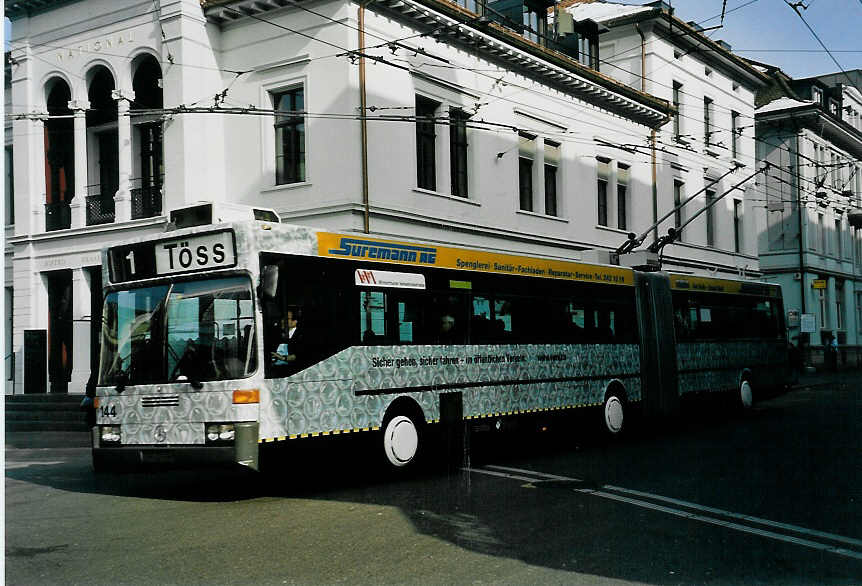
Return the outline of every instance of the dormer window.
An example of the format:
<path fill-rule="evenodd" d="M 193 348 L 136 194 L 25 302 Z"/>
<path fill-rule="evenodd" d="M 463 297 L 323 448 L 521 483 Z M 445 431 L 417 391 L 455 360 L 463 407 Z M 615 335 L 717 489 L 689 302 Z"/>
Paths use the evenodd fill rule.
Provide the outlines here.
<path fill-rule="evenodd" d="M 829 99 L 829 110 L 832 115 L 840 118 L 840 110 L 838 102 L 833 99 Z"/>
<path fill-rule="evenodd" d="M 563 10 L 556 10 L 554 40 L 551 46 L 574 58 L 583 65 L 595 70 L 599 70 L 598 59 L 598 48 L 599 26 L 592 20 L 574 21 L 571 14 Z"/>
<path fill-rule="evenodd" d="M 511 29 L 515 30 L 527 39 L 544 46 L 548 44 L 547 34 L 548 7 L 553 6 L 553 1 L 543 0 L 497 0 L 487 3 L 487 13 L 491 19 Z"/>
<path fill-rule="evenodd" d="M 816 87 L 812 87 L 812 99 L 815 103 L 822 104 L 823 100 L 823 96 L 821 88 Z"/>

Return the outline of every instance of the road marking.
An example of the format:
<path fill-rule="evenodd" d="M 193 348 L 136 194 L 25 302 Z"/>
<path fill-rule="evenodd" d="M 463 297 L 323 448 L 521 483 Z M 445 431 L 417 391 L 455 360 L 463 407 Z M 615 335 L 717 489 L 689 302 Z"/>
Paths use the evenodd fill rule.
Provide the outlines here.
<path fill-rule="evenodd" d="M 603 485 L 598 488 L 572 488 L 576 492 L 615 501 L 729 529 L 848 557 L 862 560 L 862 552 L 831 544 L 760 528 L 721 518 L 723 517 L 810 537 L 843 544 L 851 547 L 862 548 L 862 540 L 793 525 L 705 506 L 690 502 L 611 485 Z M 536 483 L 555 481 L 585 482 L 581 479 L 510 467 L 490 465 L 480 468 L 464 468 L 469 472 Z M 675 508 L 649 500 L 676 505 Z"/>
<path fill-rule="evenodd" d="M 22 461 L 10 462 L 8 459 L 5 463 L 5 469 L 15 469 L 26 468 L 32 466 L 55 465 L 62 464 L 62 461 Z"/>

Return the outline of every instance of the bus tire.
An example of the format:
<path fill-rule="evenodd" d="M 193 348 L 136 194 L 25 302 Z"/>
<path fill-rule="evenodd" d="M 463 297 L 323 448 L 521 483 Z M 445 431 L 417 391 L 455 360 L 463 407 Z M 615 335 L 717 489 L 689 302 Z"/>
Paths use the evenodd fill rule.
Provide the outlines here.
<path fill-rule="evenodd" d="M 623 392 L 618 389 L 612 388 L 607 391 L 602 407 L 602 428 L 606 435 L 613 437 L 619 436 L 623 431 L 625 427 L 626 411 L 626 404 Z"/>
<path fill-rule="evenodd" d="M 753 404 L 753 389 L 748 377 L 742 379 L 739 386 L 738 401 L 740 407 L 744 410 L 750 409 Z"/>
<path fill-rule="evenodd" d="M 385 419 L 383 426 L 383 444 L 384 454 L 386 459 L 384 463 L 388 463 L 390 468 L 397 470 L 404 470 L 414 467 L 421 448 L 422 432 L 421 428 L 415 417 L 399 411 Z"/>

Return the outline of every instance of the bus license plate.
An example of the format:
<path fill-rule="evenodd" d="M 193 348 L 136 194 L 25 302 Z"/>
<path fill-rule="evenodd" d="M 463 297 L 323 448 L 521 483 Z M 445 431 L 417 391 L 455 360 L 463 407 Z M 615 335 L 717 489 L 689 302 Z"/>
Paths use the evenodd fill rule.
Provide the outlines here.
<path fill-rule="evenodd" d="M 231 232 L 227 231 L 214 234 L 209 234 L 156 243 L 156 268 L 159 275 L 232 266 L 236 265 L 235 251 Z"/>

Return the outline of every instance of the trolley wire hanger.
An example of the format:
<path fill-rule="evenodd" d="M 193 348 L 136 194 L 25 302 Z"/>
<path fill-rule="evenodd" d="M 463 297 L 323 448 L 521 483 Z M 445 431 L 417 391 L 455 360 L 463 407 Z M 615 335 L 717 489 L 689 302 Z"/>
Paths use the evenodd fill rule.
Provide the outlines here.
<path fill-rule="evenodd" d="M 767 171 L 773 165 L 768 162 L 764 162 L 764 166 L 737 183 L 713 199 L 699 210 L 687 220 L 679 226 L 669 228 L 667 235 L 659 237 L 646 249 L 650 252 L 660 254 L 665 246 L 679 239 L 683 229 L 695 219 L 714 205 L 728 194 L 734 191 L 747 182 L 759 174 Z"/>
<path fill-rule="evenodd" d="M 715 185 L 731 173 L 743 166 L 737 162 L 733 162 L 733 167 L 719 177 L 713 180 L 707 185 L 700 190 L 683 200 L 639 235 L 632 232 L 628 234 L 628 238 L 622 245 L 617 248 L 616 253 L 620 255 L 631 253 L 643 243 L 649 233 L 655 229 L 663 222 L 699 195 Z"/>

